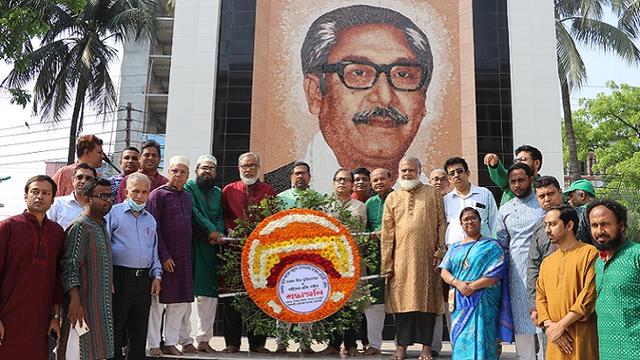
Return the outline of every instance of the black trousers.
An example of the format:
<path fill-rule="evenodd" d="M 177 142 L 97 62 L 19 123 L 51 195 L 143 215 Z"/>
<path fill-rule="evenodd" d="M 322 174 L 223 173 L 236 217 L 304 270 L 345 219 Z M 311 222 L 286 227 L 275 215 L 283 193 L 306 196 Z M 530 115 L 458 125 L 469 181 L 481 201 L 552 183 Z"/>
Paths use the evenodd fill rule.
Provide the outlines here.
<path fill-rule="evenodd" d="M 114 284 L 113 305 L 115 354 L 113 359 L 124 359 L 122 348 L 126 345 L 128 346 L 127 359 L 132 360 L 145 360 L 146 341 L 151 297 L 150 292 L 152 280 L 149 276 L 149 269 L 142 269 L 138 270 L 114 266 L 113 279 Z"/>
<path fill-rule="evenodd" d="M 361 340 L 363 346 L 368 346 L 369 344 L 367 329 L 367 325 L 366 316 L 363 316 L 360 329 L 360 333 L 359 337 Z"/>
<path fill-rule="evenodd" d="M 357 344 L 356 342 L 358 338 L 358 332 L 354 329 L 349 329 L 344 332 L 344 334 L 340 334 L 337 332 L 332 333 L 329 344 L 329 346 L 339 351 L 343 342 L 346 349 L 353 348 L 357 348 Z"/>
<path fill-rule="evenodd" d="M 337 331 L 332 332 L 329 341 L 329 346 L 339 351 L 343 342 L 346 349 L 353 348 L 357 348 L 357 341 L 360 336 L 359 329 L 354 327 L 346 330 L 342 334 Z M 351 311 L 351 317 L 361 317 L 361 321 L 364 317 L 364 314 Z M 329 321 L 334 321 L 337 315 L 335 314 L 329 317 Z"/>
<path fill-rule="evenodd" d="M 242 333 L 242 314 L 237 311 L 232 305 L 232 298 L 222 298 L 221 302 L 223 305 L 223 328 L 225 343 L 226 346 L 234 346 L 240 349 Z M 266 336 L 253 334 L 253 333 L 247 330 L 247 334 L 250 350 L 254 349 L 258 347 L 264 347 L 266 343 Z"/>
<path fill-rule="evenodd" d="M 394 313 L 396 326 L 396 341 L 398 346 L 410 346 L 416 343 L 428 346 L 432 345 L 436 314 L 423 312 L 410 312 L 406 313 Z"/>

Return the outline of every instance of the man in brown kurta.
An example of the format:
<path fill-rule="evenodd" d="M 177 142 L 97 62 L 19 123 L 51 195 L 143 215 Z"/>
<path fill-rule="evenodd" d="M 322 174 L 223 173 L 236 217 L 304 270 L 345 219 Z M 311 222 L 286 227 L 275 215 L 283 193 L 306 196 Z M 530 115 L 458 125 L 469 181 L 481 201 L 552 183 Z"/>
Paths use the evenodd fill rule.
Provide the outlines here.
<path fill-rule="evenodd" d="M 407 157 L 401 160 L 399 169 L 400 175 L 400 189 L 389 194 L 384 205 L 381 233 L 381 273 L 387 276 L 385 288 L 385 312 L 395 314 L 397 333 L 397 349 L 393 359 L 400 360 L 406 356 L 406 347 L 416 342 L 423 345 L 420 360 L 430 360 L 435 316 L 444 312 L 443 296 L 437 268 L 446 250 L 444 242 L 446 223 L 442 198 L 433 187 L 421 183 L 418 179 L 421 169 L 419 159 Z"/>
<path fill-rule="evenodd" d="M 563 205 L 550 208 L 544 219 L 546 231 L 551 243 L 558 246 L 557 250 L 543 260 L 536 286 L 536 308 L 539 322 L 543 327 L 549 340 L 546 352 L 547 359 L 590 359 L 597 358 L 598 348 L 597 322 L 594 312 L 596 297 L 594 265 L 599 254 L 595 247 L 578 241 L 575 237 L 578 227 L 579 219 L 575 210 L 569 206 Z"/>

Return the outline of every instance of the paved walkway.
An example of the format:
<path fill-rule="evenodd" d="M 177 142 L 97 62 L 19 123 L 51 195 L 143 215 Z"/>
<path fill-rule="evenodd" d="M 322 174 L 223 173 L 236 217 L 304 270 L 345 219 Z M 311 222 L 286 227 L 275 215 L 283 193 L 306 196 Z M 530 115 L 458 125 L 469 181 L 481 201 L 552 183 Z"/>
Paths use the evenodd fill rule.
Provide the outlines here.
<path fill-rule="evenodd" d="M 283 355 L 273 354 L 258 354 L 248 352 L 247 338 L 243 338 L 243 344 L 241 348 L 241 352 L 234 354 L 227 354 L 220 352 L 224 347 L 224 341 L 223 337 L 214 337 L 210 344 L 217 352 L 209 354 L 204 353 L 192 354 L 186 354 L 180 357 L 168 356 L 162 357 L 165 359 L 267 359 L 271 360 L 276 359 L 289 359 L 310 358 L 316 360 L 330 359 L 334 360 L 339 358 L 346 359 L 347 355 L 335 356 L 303 355 L 297 352 L 297 345 L 291 343 L 288 353 Z M 382 354 L 375 356 L 364 356 L 350 357 L 362 360 L 388 360 L 395 349 L 394 341 L 384 341 L 382 347 Z M 503 346 L 503 354 L 500 359 L 516 359 L 515 348 L 512 344 Z M 449 343 L 445 342 L 443 347 L 442 355 L 436 359 L 451 359 L 451 348 Z M 407 359 L 416 359 L 420 352 L 420 346 L 413 346 L 408 349 L 408 354 Z M 276 348 L 275 339 L 269 338 L 266 347 L 272 351 Z M 324 345 L 313 344 L 312 348 L 317 351 L 324 349 Z"/>
<path fill-rule="evenodd" d="M 244 336 L 242 340 L 241 352 L 234 354 L 228 354 L 220 352 L 225 346 L 223 337 L 214 337 L 210 344 L 217 352 L 210 354 L 203 353 L 193 354 L 186 354 L 180 357 L 170 356 L 164 356 L 163 359 L 250 359 L 270 359 L 268 360 L 282 359 L 310 358 L 316 360 L 335 360 L 340 358 L 347 359 L 347 355 L 337 356 L 304 355 L 297 352 L 298 346 L 292 342 L 289 348 L 289 352 L 283 355 L 275 354 L 258 354 L 249 352 L 247 340 Z M 388 360 L 395 350 L 395 345 L 393 341 L 384 341 L 382 347 L 382 354 L 375 356 L 364 356 L 350 357 L 360 360 Z M 516 359 L 515 350 L 515 345 L 505 345 L 503 348 L 503 354 L 500 359 Z M 191 320 L 192 330 L 191 334 L 194 338 L 197 333 L 197 327 L 198 321 L 196 308 L 194 303 L 191 313 Z M 441 355 L 438 359 L 451 359 L 451 347 L 449 342 L 444 342 Z M 407 359 L 416 359 L 420 353 L 421 345 L 409 347 Z M 266 346 L 267 349 L 274 351 L 277 346 L 274 338 L 268 338 Z M 321 351 L 326 346 L 318 343 L 311 346 L 316 351 Z"/>

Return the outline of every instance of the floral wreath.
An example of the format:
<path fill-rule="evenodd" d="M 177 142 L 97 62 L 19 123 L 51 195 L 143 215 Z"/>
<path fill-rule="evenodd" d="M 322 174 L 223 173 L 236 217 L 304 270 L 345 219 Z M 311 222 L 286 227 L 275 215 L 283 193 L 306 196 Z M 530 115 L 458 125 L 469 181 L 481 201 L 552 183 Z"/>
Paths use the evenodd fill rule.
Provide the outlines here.
<path fill-rule="evenodd" d="M 360 277 L 360 258 L 357 245 L 350 233 L 338 220 L 322 212 L 308 209 L 292 209 L 279 212 L 264 219 L 251 233 L 243 246 L 241 262 L 242 276 L 245 288 L 249 296 L 261 310 L 272 317 L 283 321 L 297 323 L 314 322 L 330 316 L 338 311 L 346 304 L 357 285 Z"/>

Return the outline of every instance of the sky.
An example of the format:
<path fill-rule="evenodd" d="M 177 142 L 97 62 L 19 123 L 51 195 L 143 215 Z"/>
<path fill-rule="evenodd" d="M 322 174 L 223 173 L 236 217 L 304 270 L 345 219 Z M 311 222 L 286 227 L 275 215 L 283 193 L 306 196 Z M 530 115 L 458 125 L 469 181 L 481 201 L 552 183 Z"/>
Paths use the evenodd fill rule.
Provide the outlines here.
<path fill-rule="evenodd" d="M 33 175 L 45 173 L 45 161 L 66 161 L 71 111 L 57 125 L 41 123 L 38 118 L 32 116 L 30 105 L 25 109 L 10 103 L 10 95 L 6 90 L 0 89 L 0 177 L 11 176 L 10 180 L 0 182 L 0 204 L 5 204 L 0 209 L 0 220 L 24 210 L 23 188 L 27 179 Z M 608 92 L 605 83 L 612 80 L 618 83 L 626 83 L 631 85 L 640 86 L 640 72 L 637 66 L 630 67 L 614 56 L 583 48 L 581 52 L 587 68 L 588 80 L 583 88 L 571 94 L 572 109 L 578 108 L 580 98 L 594 98 L 598 93 Z M 124 117 L 124 111 L 117 111 L 102 117 L 90 116 L 96 112 L 91 109 L 87 109 L 83 133 L 87 134 L 94 133 L 104 140 L 106 153 L 113 153 L 115 120 Z M 111 68 L 115 84 L 120 85 L 120 65 L 118 60 Z M 11 69 L 10 65 L 0 62 L 0 79 L 4 79 Z M 561 120 L 561 109 L 558 109 L 558 120 Z"/>

